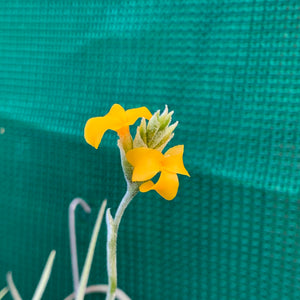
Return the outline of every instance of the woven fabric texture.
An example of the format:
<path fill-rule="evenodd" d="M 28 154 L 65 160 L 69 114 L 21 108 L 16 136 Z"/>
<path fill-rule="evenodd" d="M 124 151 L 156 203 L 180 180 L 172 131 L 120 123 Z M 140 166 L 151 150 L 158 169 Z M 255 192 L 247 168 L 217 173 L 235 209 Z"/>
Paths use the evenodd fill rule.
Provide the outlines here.
<path fill-rule="evenodd" d="M 50 251 L 56 249 L 57 255 L 44 299 L 62 299 L 72 292 L 72 283 L 67 219 L 68 205 L 74 197 L 82 197 L 92 206 L 91 216 L 77 210 L 77 237 L 80 270 L 83 264 L 93 226 L 101 202 L 105 197 L 114 213 L 125 189 L 116 143 L 117 137 L 112 131 L 106 134 L 100 149 L 96 151 L 83 140 L 83 129 L 87 118 L 106 114 L 113 103 L 119 103 L 127 109 L 145 105 L 153 112 L 168 105 L 179 123 L 172 145 L 185 144 L 184 162 L 192 178 L 181 176 L 178 196 L 172 201 L 166 201 L 154 192 L 139 195 L 129 206 L 121 223 L 118 247 L 118 262 L 119 286 L 134 300 L 208 299 L 215 300 L 300 299 L 300 67 L 299 33 L 300 21 L 300 4 L 298 0 L 152 0 L 100 0 L 61 0 L 53 1 L 13 0 L 0 2 L 0 286 L 6 286 L 5 275 L 9 269 L 24 300 L 31 298 Z M 89 284 L 106 283 L 105 241 L 106 229 L 102 226 Z M 103 299 L 98 296 L 88 296 L 87 299 Z"/>

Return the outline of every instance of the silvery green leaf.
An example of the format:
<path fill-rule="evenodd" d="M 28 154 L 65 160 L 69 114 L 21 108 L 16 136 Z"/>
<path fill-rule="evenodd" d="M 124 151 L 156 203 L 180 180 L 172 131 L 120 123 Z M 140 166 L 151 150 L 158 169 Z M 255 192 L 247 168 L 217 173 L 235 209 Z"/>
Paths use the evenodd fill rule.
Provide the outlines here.
<path fill-rule="evenodd" d="M 1 291 L 0 289 L 0 300 L 8 293 L 9 289 L 8 287 L 4 287 Z"/>
<path fill-rule="evenodd" d="M 107 201 L 105 200 L 104 200 L 99 211 L 93 231 L 88 250 L 81 277 L 76 297 L 76 300 L 83 300 L 85 295 L 86 288 L 90 272 L 90 270 L 92 262 L 94 255 L 94 253 L 98 236 L 101 226 L 104 213 Z"/>
<path fill-rule="evenodd" d="M 9 290 L 13 299 L 16 300 L 22 300 L 22 299 L 15 285 L 12 277 L 12 273 L 10 272 L 8 272 L 6 276 L 7 283 L 9 288 Z"/>
<path fill-rule="evenodd" d="M 32 300 L 39 300 L 41 299 L 48 282 L 49 278 L 51 274 L 53 263 L 55 258 L 56 252 L 55 250 L 52 250 L 49 256 L 45 266 L 39 282 L 34 294 Z"/>

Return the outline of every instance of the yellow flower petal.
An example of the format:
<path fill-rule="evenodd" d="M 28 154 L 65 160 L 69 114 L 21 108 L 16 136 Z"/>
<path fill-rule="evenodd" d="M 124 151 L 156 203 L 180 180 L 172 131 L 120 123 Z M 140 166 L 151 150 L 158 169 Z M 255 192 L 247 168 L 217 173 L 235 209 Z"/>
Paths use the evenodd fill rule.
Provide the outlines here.
<path fill-rule="evenodd" d="M 171 148 L 165 153 L 163 163 L 162 161 L 163 167 L 163 169 L 170 172 L 190 176 L 188 172 L 185 168 L 183 162 L 183 157 L 184 147 L 183 145 L 179 145 Z"/>
<path fill-rule="evenodd" d="M 157 183 L 155 185 L 152 181 L 148 181 L 142 184 L 139 188 L 141 192 L 146 192 L 152 190 L 154 190 L 164 198 L 167 200 L 171 200 L 174 199 L 177 194 L 179 183 L 178 178 L 176 174 L 162 171 L 159 179 Z"/>
<path fill-rule="evenodd" d="M 149 110 L 145 107 L 142 107 L 138 108 L 130 109 L 125 112 L 127 123 L 129 125 L 133 125 L 136 121 L 138 119 L 143 117 L 148 120 L 152 117 L 152 115 Z"/>
<path fill-rule="evenodd" d="M 143 181 L 148 180 L 151 178 L 161 170 L 161 162 L 163 159 L 163 154 L 157 150 L 141 147 L 142 148 L 137 148 L 130 150 L 126 153 L 126 157 L 128 161 L 134 168 L 132 176 L 132 181 Z"/>
<path fill-rule="evenodd" d="M 151 188 L 155 185 L 151 180 L 149 181 L 148 181 L 142 184 L 139 188 L 140 191 L 143 192 L 147 192 L 151 190 L 153 189 Z"/>
<path fill-rule="evenodd" d="M 114 104 L 110 110 L 108 114 L 103 117 L 98 117 L 92 118 L 88 120 L 85 126 L 84 132 L 84 136 L 87 143 L 91 145 L 97 149 L 105 132 L 110 129 L 116 131 L 123 127 L 126 123 L 125 112 L 123 108 L 118 104 Z"/>
<path fill-rule="evenodd" d="M 111 108 L 109 112 L 105 116 L 101 117 L 92 118 L 87 121 L 84 132 L 84 136 L 87 142 L 88 143 L 97 149 L 105 132 L 108 130 L 112 130 L 117 131 L 120 136 L 127 134 L 129 131 L 128 126 L 134 124 L 138 118 L 144 117 L 144 118 L 148 119 L 152 116 L 149 110 L 145 107 L 130 109 L 126 111 L 118 104 L 114 104 Z"/>
<path fill-rule="evenodd" d="M 126 122 L 126 116 L 124 108 L 120 105 L 118 104 L 114 104 L 111 108 L 109 112 L 105 117 L 109 117 L 108 116 L 113 119 L 117 119 L 124 123 Z"/>

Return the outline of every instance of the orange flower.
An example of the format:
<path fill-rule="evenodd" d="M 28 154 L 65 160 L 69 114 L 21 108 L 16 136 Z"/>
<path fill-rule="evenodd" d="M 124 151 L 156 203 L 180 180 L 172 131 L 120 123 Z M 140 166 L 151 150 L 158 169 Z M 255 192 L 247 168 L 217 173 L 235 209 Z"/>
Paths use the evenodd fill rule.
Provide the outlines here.
<path fill-rule="evenodd" d="M 132 182 L 141 181 L 146 181 L 139 188 L 141 192 L 147 192 L 151 190 L 154 190 L 167 200 L 172 200 L 177 194 L 179 183 L 177 174 L 180 174 L 190 176 L 183 163 L 183 156 L 184 146 L 180 145 L 171 148 L 163 155 L 161 152 L 155 149 L 145 148 L 146 147 L 132 149 L 126 153 L 126 157 L 129 163 L 134 167 L 132 177 Z M 153 183 L 150 179 L 159 172 L 162 172 L 157 183 Z"/>
<path fill-rule="evenodd" d="M 125 111 L 123 107 L 118 104 L 114 104 L 106 115 L 102 117 L 95 117 L 88 120 L 85 126 L 84 135 L 86 142 L 97 149 L 105 132 L 108 130 L 113 130 L 117 132 L 120 138 L 130 134 L 129 131 L 129 126 L 134 124 L 138 118 L 143 118 L 150 119 L 152 115 L 149 110 L 145 107 L 136 108 Z"/>

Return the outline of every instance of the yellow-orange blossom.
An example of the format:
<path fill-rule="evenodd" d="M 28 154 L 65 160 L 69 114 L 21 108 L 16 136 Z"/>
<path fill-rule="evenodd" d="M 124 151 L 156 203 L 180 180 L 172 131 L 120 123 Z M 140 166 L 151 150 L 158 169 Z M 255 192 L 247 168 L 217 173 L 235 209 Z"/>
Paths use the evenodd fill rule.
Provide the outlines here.
<path fill-rule="evenodd" d="M 113 130 L 117 132 L 120 138 L 122 138 L 127 135 L 130 135 L 129 130 L 129 126 L 134 124 L 138 118 L 150 119 L 152 115 L 149 110 L 145 107 L 136 108 L 125 111 L 123 107 L 118 104 L 114 104 L 110 110 L 105 116 L 101 117 L 95 117 L 88 120 L 85 126 L 84 135 L 86 142 L 92 146 L 97 149 L 98 148 L 104 134 L 108 130 Z"/>
<path fill-rule="evenodd" d="M 133 149 L 126 153 L 126 157 L 128 161 L 134 168 L 132 176 L 132 181 L 147 181 L 139 187 L 141 192 L 147 192 L 151 190 L 157 191 L 161 196 L 167 200 L 171 200 L 176 196 L 179 185 L 177 174 L 180 174 L 190 176 L 183 163 L 183 157 L 184 145 L 179 145 L 169 149 L 164 155 L 159 151 L 155 149 L 145 148 L 145 147 Z M 159 172 L 162 172 L 157 183 L 153 183 L 150 179 Z"/>

